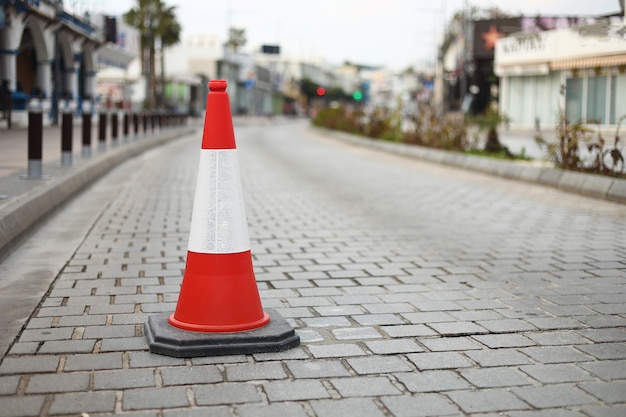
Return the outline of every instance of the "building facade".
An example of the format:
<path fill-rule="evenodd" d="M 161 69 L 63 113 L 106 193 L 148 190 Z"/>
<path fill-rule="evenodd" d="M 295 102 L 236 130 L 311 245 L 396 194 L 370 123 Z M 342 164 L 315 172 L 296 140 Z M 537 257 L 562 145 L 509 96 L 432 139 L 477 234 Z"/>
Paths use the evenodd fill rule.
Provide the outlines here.
<path fill-rule="evenodd" d="M 495 74 L 500 77 L 499 110 L 510 117 L 512 126 L 541 128 L 554 126 L 561 112 L 571 122 L 580 122 L 608 127 L 616 126 L 621 116 L 626 116 L 626 27 L 623 18 L 589 20 L 573 27 L 543 32 L 519 34 L 497 40 L 495 51 Z"/>
<path fill-rule="evenodd" d="M 65 12 L 61 1 L 33 0 L 4 0 L 1 5 L 3 17 L 0 26 L 0 78 L 8 88 L 11 97 L 12 119 L 15 124 L 24 125 L 27 119 L 26 110 L 29 100 L 33 97 L 41 98 L 44 114 L 44 124 L 54 123 L 58 120 L 59 106 L 67 104 L 79 109 L 84 99 L 93 97 L 96 83 L 97 50 L 104 42 L 103 31 L 90 22 L 89 16 L 77 17 Z"/>

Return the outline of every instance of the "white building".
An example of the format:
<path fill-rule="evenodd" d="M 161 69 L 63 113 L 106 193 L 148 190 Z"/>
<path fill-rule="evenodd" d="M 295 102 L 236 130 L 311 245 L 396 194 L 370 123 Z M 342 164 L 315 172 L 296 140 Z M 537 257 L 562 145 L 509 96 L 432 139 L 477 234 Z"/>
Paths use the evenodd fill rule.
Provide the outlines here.
<path fill-rule="evenodd" d="M 75 16 L 67 12 L 60 1 L 40 0 L 3 1 L 0 22 L 0 80 L 4 80 L 11 96 L 13 123 L 24 126 L 28 123 L 26 108 L 31 97 L 41 98 L 44 115 L 44 125 L 56 121 L 61 100 L 67 100 L 70 106 L 80 109 L 83 101 L 92 98 L 95 92 L 95 79 L 99 48 L 105 43 L 104 30 L 99 24 L 88 16 Z"/>
<path fill-rule="evenodd" d="M 554 127 L 561 109 L 570 122 L 598 123 L 604 127 L 613 127 L 622 115 L 626 115 L 626 25 L 621 18 L 594 21 L 574 27 L 543 32 L 521 34 L 499 39 L 495 48 L 495 73 L 500 77 L 499 110 L 511 118 L 511 126 L 525 128 L 534 127 L 549 128 Z"/>

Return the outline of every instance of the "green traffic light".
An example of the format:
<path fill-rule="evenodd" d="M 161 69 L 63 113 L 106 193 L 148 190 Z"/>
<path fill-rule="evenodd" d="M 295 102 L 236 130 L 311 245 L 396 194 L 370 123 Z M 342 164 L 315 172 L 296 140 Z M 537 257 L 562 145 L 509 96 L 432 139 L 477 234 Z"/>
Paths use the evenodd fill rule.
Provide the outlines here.
<path fill-rule="evenodd" d="M 355 101 L 361 101 L 363 97 L 362 91 L 356 90 L 353 94 L 352 96 Z"/>

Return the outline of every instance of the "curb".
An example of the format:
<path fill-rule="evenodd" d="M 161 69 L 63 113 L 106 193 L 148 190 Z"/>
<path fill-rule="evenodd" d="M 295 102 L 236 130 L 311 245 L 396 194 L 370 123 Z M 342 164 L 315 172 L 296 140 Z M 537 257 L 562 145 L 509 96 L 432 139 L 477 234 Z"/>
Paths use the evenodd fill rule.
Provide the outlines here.
<path fill-rule="evenodd" d="M 122 143 L 117 147 L 108 149 L 104 154 L 97 154 L 89 158 L 79 158 L 76 164 L 71 167 L 62 167 L 58 164 L 50 163 L 44 165 L 44 173 L 52 175 L 50 180 L 24 180 L 16 179 L 16 181 L 31 181 L 35 183 L 33 187 L 24 193 L 18 194 L 13 201 L 9 201 L 4 207 L 0 208 L 0 259 L 14 250 L 19 244 L 22 237 L 41 220 L 51 213 L 74 195 L 121 163 L 146 151 L 174 139 L 191 134 L 196 128 L 186 127 L 174 132 L 166 132 L 152 138 L 141 138 L 128 144 Z"/>
<path fill-rule="evenodd" d="M 374 139 L 319 127 L 311 126 L 314 131 L 322 132 L 327 136 L 358 146 L 386 151 L 390 153 L 472 170 L 509 179 L 531 182 L 552 187 L 567 192 L 575 193 L 590 197 L 602 199 L 626 205 L 626 179 L 622 179 L 592 174 L 563 170 L 555 168 L 535 166 L 525 162 L 509 162 L 471 155 L 467 155 L 457 152 L 440 150 L 419 146 Z"/>

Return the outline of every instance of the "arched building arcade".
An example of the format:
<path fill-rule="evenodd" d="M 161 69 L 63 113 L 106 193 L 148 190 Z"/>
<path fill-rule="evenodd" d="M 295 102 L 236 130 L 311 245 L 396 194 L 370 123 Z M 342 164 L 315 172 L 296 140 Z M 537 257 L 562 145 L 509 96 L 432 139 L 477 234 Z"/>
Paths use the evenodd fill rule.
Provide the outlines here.
<path fill-rule="evenodd" d="M 102 30 L 89 22 L 87 18 L 79 18 L 65 12 L 60 1 L 36 0 L 4 0 L 0 5 L 4 17 L 0 23 L 0 78 L 10 90 L 13 122 L 18 125 L 25 125 L 27 118 L 26 109 L 31 98 L 41 99 L 43 108 L 45 125 L 57 123 L 60 105 L 69 105 L 80 111 L 85 103 L 91 103 L 94 96 L 96 81 L 97 50 L 104 43 Z"/>

